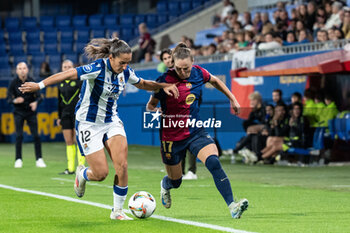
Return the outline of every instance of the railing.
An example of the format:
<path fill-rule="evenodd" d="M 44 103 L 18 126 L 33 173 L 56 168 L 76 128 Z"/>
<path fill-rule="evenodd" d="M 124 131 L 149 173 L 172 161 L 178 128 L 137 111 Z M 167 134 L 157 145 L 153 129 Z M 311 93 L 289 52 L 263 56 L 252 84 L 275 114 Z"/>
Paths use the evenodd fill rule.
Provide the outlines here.
<path fill-rule="evenodd" d="M 322 42 L 316 42 L 299 44 L 287 46 L 280 47 L 280 48 L 264 50 L 256 50 L 256 57 L 264 57 L 282 55 L 301 53 L 313 52 L 320 51 L 324 51 L 342 49 L 346 44 L 350 43 L 350 39 L 345 39 L 341 40 Z M 232 60 L 233 53 L 227 53 L 225 54 L 216 54 L 208 56 L 199 56 L 195 57 L 195 63 L 206 63 L 211 62 L 228 61 Z M 134 69 L 149 69 L 157 67 L 158 63 L 139 63 L 132 65 Z"/>
<path fill-rule="evenodd" d="M 204 4 L 188 12 L 179 16 L 164 24 L 154 29 L 150 30 L 150 34 L 153 35 L 165 30 L 179 22 L 207 8 L 217 3 L 218 2 L 220 2 L 220 0 L 211 0 L 204 3 Z M 140 38 L 135 38 L 128 42 L 128 43 L 131 47 L 135 46 L 138 42 L 138 39 Z"/>

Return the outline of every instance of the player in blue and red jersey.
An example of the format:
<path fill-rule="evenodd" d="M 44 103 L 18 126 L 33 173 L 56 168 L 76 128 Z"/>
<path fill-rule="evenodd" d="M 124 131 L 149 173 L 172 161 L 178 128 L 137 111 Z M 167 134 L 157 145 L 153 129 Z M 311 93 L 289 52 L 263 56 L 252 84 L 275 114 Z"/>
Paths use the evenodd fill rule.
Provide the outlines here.
<path fill-rule="evenodd" d="M 146 108 L 153 111 L 157 110 L 157 106 L 160 100 L 162 115 L 162 122 L 160 131 L 162 160 L 165 165 L 168 175 L 163 178 L 161 182 L 161 195 L 162 203 L 166 208 L 170 208 L 171 204 L 170 189 L 180 187 L 182 180 L 182 174 L 181 161 L 185 155 L 187 149 L 194 155 L 203 162 L 212 175 L 216 186 L 226 202 L 233 218 L 239 218 L 248 206 L 248 199 L 243 199 L 238 202 L 234 201 L 232 192 L 230 182 L 222 167 L 218 158 L 218 150 L 214 141 L 203 128 L 193 123 L 199 121 L 199 106 L 198 101 L 202 91 L 202 86 L 208 82 L 227 96 L 234 110 L 238 115 L 240 107 L 236 99 L 224 83 L 203 68 L 193 64 L 193 57 L 189 48 L 185 44 L 181 43 L 173 50 L 174 68 L 169 70 L 156 80 L 162 83 L 176 84 L 179 91 L 179 95 L 178 99 L 167 96 L 162 89 L 151 97 Z"/>

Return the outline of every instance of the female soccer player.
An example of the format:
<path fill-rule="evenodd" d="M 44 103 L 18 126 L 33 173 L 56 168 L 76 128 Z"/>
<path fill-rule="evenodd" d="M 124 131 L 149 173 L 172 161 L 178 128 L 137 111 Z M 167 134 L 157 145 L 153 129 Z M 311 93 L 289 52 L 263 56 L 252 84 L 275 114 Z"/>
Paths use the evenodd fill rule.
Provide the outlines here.
<path fill-rule="evenodd" d="M 131 49 L 126 42 L 117 38 L 109 39 L 99 38 L 101 39 L 93 39 L 85 48 L 85 52 L 89 58 L 96 59 L 93 63 L 58 73 L 47 78 L 39 83 L 29 82 L 24 83 L 20 89 L 23 93 L 36 91 L 50 85 L 58 83 L 68 79 L 73 80 L 84 80 L 80 95 L 80 99 L 76 107 L 76 132 L 78 145 L 81 152 L 85 157 L 87 162 L 90 167 L 85 167 L 81 165 L 77 168 L 74 189 L 78 197 L 84 196 L 86 181 L 101 181 L 105 179 L 108 174 L 108 166 L 104 149 L 106 148 L 113 162 L 116 174 L 114 181 L 114 205 L 110 217 L 111 219 L 128 220 L 133 220 L 124 214 L 122 208 L 126 198 L 128 187 L 127 158 L 127 140 L 122 121 L 119 119 L 117 109 L 117 99 L 124 89 L 127 82 L 131 83 L 140 89 L 151 90 L 162 89 L 168 94 L 178 98 L 178 90 L 174 84 L 167 84 L 144 80 L 136 76 L 133 70 L 128 66 L 132 57 Z"/>
<path fill-rule="evenodd" d="M 85 165 L 85 157 L 81 155 L 79 150 L 76 145 L 76 141 L 75 128 L 75 107 L 79 99 L 79 95 L 81 87 L 81 81 L 73 80 L 65 80 L 58 84 L 58 111 L 59 119 L 57 120 L 57 124 L 62 126 L 62 130 L 64 139 L 66 144 L 67 166 L 66 170 L 58 174 L 66 175 L 70 175 L 75 173 L 75 158 L 77 154 L 77 156 L 79 165 Z M 69 60 L 63 61 L 61 66 L 63 71 L 65 71 L 74 68 L 73 62 Z"/>
<path fill-rule="evenodd" d="M 218 150 L 213 140 L 203 128 L 191 127 L 186 127 L 182 128 L 178 127 L 161 128 L 160 134 L 161 140 L 161 149 L 162 159 L 167 171 L 168 175 L 163 178 L 161 182 L 161 195 L 162 203 L 165 208 L 170 208 L 171 204 L 170 189 L 179 187 L 182 181 L 182 176 L 181 161 L 185 155 L 187 148 L 194 155 L 203 162 L 212 175 L 217 188 L 226 202 L 233 218 L 239 218 L 248 206 L 248 199 L 243 199 L 238 202 L 234 201 L 229 179 L 222 168 L 218 158 Z M 206 82 L 210 82 L 214 87 L 226 95 L 230 101 L 232 107 L 238 115 L 240 107 L 236 99 L 223 82 L 199 66 L 193 64 L 193 57 L 189 48 L 185 44 L 180 43 L 173 52 L 175 68 L 170 70 L 157 79 L 158 82 L 176 84 L 179 91 L 179 99 L 167 97 L 162 89 L 152 97 L 147 104 L 147 108 L 151 110 L 155 108 L 160 100 L 163 116 L 162 122 L 170 123 L 180 125 L 180 121 L 199 120 L 199 110 L 198 101 L 202 91 L 202 87 Z"/>

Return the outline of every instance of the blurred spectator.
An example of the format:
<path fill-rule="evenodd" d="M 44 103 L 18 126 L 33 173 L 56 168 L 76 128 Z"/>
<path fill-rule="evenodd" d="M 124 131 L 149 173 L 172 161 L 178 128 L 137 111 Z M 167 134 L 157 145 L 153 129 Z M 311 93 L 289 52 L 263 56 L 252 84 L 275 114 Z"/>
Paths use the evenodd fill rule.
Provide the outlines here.
<path fill-rule="evenodd" d="M 160 54 L 160 58 L 161 62 L 158 66 L 157 68 L 158 72 L 162 73 L 166 72 L 167 69 L 169 69 L 173 68 L 174 64 L 172 57 L 172 51 L 169 49 L 163 49 Z"/>
<path fill-rule="evenodd" d="M 333 28 L 331 28 L 327 30 L 328 35 L 328 39 L 333 41 L 337 40 L 337 37 L 336 36 Z"/>
<path fill-rule="evenodd" d="M 289 31 L 288 33 L 287 31 L 287 37 L 286 41 L 283 41 L 283 44 L 284 46 L 293 45 L 297 43 L 295 33 L 293 31 Z"/>
<path fill-rule="evenodd" d="M 215 54 L 217 49 L 216 45 L 213 43 L 211 43 L 207 48 L 207 54 L 208 56 L 211 55 Z"/>
<path fill-rule="evenodd" d="M 273 26 L 269 19 L 269 17 L 268 13 L 264 12 L 263 14 L 262 12 L 262 23 L 263 25 L 261 33 L 264 35 L 267 33 L 271 32 L 273 30 Z"/>
<path fill-rule="evenodd" d="M 243 18 L 242 27 L 246 29 L 247 26 L 253 26 L 252 19 L 251 21 L 251 16 L 250 12 L 246 11 L 245 13 L 244 11 Z"/>
<path fill-rule="evenodd" d="M 316 107 L 316 112 L 315 117 L 316 115 L 317 124 L 319 125 L 320 120 L 321 116 L 324 112 L 324 110 L 326 106 L 324 102 L 323 101 L 323 96 L 321 92 L 319 91 L 317 92 L 316 92 L 314 100 Z"/>
<path fill-rule="evenodd" d="M 253 20 L 252 24 L 253 24 L 255 34 L 256 33 L 261 33 L 263 25 L 262 19 L 261 18 L 261 14 L 260 12 L 256 12 L 254 17 Z"/>
<path fill-rule="evenodd" d="M 245 35 L 244 31 L 241 31 L 237 33 L 236 36 L 237 43 L 236 44 L 236 49 L 239 50 L 246 48 L 248 46 L 248 42 L 246 41 L 245 40 Z"/>
<path fill-rule="evenodd" d="M 307 10 L 306 5 L 302 4 L 298 7 L 297 15 L 299 20 L 302 20 L 300 21 L 306 22 L 307 18 Z"/>
<path fill-rule="evenodd" d="M 325 10 L 322 7 L 317 9 L 316 20 L 313 26 L 313 36 L 316 37 L 318 31 L 324 29 L 324 28 L 326 21 L 326 14 Z"/>
<path fill-rule="evenodd" d="M 324 127 L 328 127 L 328 121 L 335 118 L 339 112 L 336 105 L 334 101 L 334 99 L 331 95 L 327 94 L 325 97 L 325 102 L 326 106 L 320 117 L 319 126 Z"/>
<path fill-rule="evenodd" d="M 194 46 L 194 44 L 193 39 L 189 38 L 186 38 L 185 43 L 188 47 L 188 48 L 192 49 Z"/>
<path fill-rule="evenodd" d="M 306 29 L 302 29 L 304 30 L 300 30 L 298 36 L 298 43 L 308 43 L 312 41 L 313 41 L 313 39 L 311 35 Z"/>
<path fill-rule="evenodd" d="M 334 28 L 334 33 L 336 38 L 338 39 L 336 40 L 340 40 L 345 38 L 344 34 L 342 30 L 338 28 L 336 28 L 335 30 Z"/>
<path fill-rule="evenodd" d="M 214 27 L 219 26 L 220 23 L 226 23 L 231 15 L 230 14 L 235 8 L 235 7 L 234 3 L 233 3 L 228 0 L 223 0 L 222 3 L 223 3 L 223 7 L 220 15 L 218 15 L 214 16 L 213 21 L 213 25 Z"/>
<path fill-rule="evenodd" d="M 315 94 L 310 88 L 304 91 L 304 109 L 303 114 L 308 120 L 310 124 L 310 126 L 315 127 L 317 124 L 317 120 L 316 116 L 317 108 L 315 101 L 314 103 L 314 98 Z"/>
<path fill-rule="evenodd" d="M 258 49 L 262 50 L 273 49 L 281 48 L 281 44 L 278 42 L 277 41 L 272 32 L 265 34 L 264 39 L 265 42 L 259 44 Z"/>
<path fill-rule="evenodd" d="M 305 23 L 306 28 L 311 32 L 313 31 L 313 27 L 315 23 L 316 19 L 316 3 L 313 1 L 309 1 L 307 5 L 307 15 Z"/>
<path fill-rule="evenodd" d="M 40 67 L 40 71 L 39 75 L 41 79 L 44 79 L 51 75 L 52 75 L 52 74 L 49 64 L 46 62 L 42 62 Z"/>
<path fill-rule="evenodd" d="M 317 42 L 324 42 L 328 41 L 328 35 L 327 31 L 323 30 L 319 30 L 317 33 L 317 39 L 316 37 Z"/>
<path fill-rule="evenodd" d="M 338 27 L 341 24 L 340 13 L 342 7 L 342 3 L 338 2 L 334 2 L 332 5 L 332 13 L 328 20 L 327 21 L 325 25 L 325 29 L 328 29 L 333 27 L 334 26 Z"/>
<path fill-rule="evenodd" d="M 278 89 L 274 89 L 276 90 L 273 90 L 272 95 L 273 104 L 276 105 L 285 105 L 285 104 L 282 98 L 283 94 L 282 90 Z"/>
<path fill-rule="evenodd" d="M 346 39 L 349 39 L 350 37 L 350 11 L 345 11 L 344 15 L 344 19 L 342 28 L 341 28 L 343 32 Z"/>
<path fill-rule="evenodd" d="M 139 47 L 137 59 L 137 62 L 139 62 L 143 59 L 145 59 L 145 55 L 146 53 L 153 54 L 154 52 L 156 42 L 152 39 L 150 34 L 148 31 L 147 25 L 145 23 L 141 23 L 138 27 L 140 36 L 139 41 Z"/>
<path fill-rule="evenodd" d="M 245 41 L 248 43 L 246 48 L 249 49 L 253 49 L 251 48 L 255 49 L 256 45 L 255 41 L 254 40 L 254 32 L 250 31 L 246 31 L 245 34 Z"/>

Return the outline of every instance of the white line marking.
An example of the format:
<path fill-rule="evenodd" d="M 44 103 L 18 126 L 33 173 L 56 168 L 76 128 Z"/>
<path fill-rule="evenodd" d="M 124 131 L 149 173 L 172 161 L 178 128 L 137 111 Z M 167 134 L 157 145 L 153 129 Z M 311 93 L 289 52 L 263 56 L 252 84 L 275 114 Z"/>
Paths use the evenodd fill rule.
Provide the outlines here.
<path fill-rule="evenodd" d="M 21 192 L 34 194 L 44 196 L 55 198 L 72 202 L 84 204 L 111 210 L 112 206 L 104 204 L 88 201 L 83 200 L 65 196 L 54 194 L 38 191 L 19 188 L 11 186 L 0 184 L 0 188 L 2 188 L 16 191 Z M 239 233 L 252 233 L 254 232 L 250 232 L 216 225 L 204 223 L 192 221 L 179 219 L 168 217 L 156 215 L 152 215 L 151 218 L 167 221 L 179 223 L 189 225 L 206 228 L 222 231 L 226 232 Z M 125 211 L 130 213 L 129 210 L 123 210 Z"/>
<path fill-rule="evenodd" d="M 85 184 L 93 186 L 97 186 L 109 188 L 113 188 L 113 186 L 99 184 L 97 183 L 86 182 L 88 183 Z M 52 178 L 50 179 L 55 180 L 69 182 L 74 183 L 75 181 L 70 179 L 60 178 Z"/>

